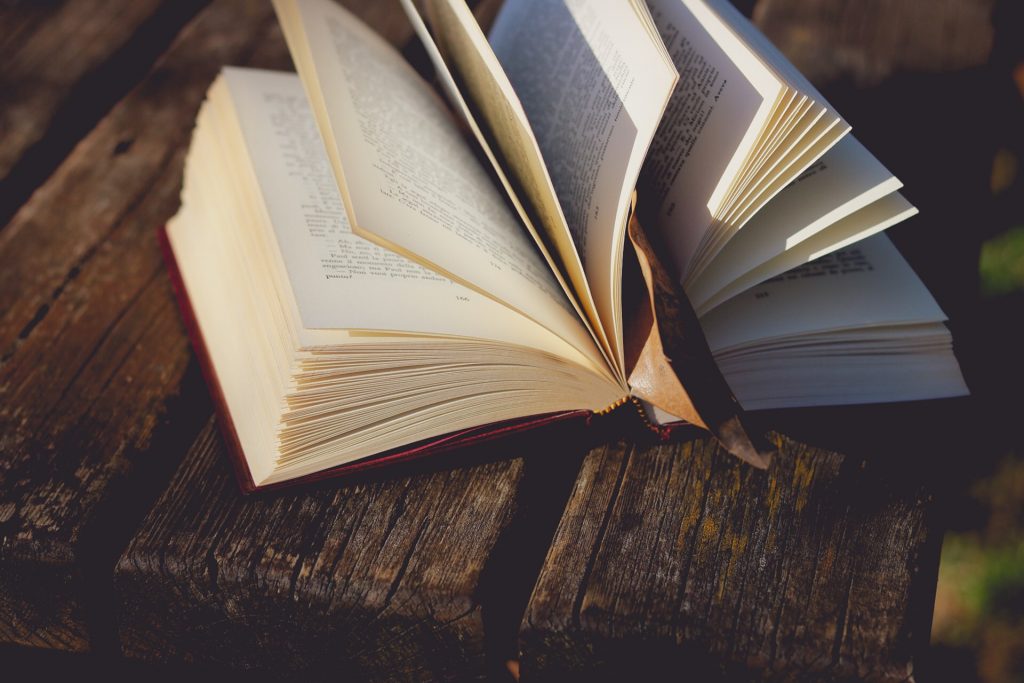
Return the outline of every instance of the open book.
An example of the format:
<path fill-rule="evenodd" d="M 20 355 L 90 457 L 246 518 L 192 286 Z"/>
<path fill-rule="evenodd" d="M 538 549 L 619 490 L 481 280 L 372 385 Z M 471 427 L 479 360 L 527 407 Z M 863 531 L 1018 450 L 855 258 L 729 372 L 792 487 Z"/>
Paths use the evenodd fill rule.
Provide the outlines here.
<path fill-rule="evenodd" d="M 299 75 L 227 67 L 215 81 L 200 112 L 186 166 L 181 209 L 165 230 L 166 253 L 247 489 L 433 452 L 553 420 L 604 413 L 629 401 L 656 432 L 682 422 L 710 427 L 740 456 L 763 466 L 764 455 L 737 434 L 731 410 L 924 399 L 966 394 L 942 311 L 881 230 L 916 212 L 897 191 L 901 184 L 849 133 L 849 126 L 740 13 L 719 0 L 656 0 L 610 3 L 507 0 L 486 36 L 462 0 L 401 0 L 436 70 L 433 84 L 420 76 L 399 53 L 333 0 L 274 0 Z"/>

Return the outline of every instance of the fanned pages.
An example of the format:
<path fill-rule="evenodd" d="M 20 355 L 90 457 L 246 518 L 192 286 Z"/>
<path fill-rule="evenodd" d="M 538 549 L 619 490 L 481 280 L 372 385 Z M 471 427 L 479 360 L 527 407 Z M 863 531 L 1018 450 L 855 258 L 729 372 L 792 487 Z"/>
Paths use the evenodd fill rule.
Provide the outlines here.
<path fill-rule="evenodd" d="M 489 36 L 495 55 L 517 94 L 548 170 L 608 336 L 616 341 L 622 338 L 621 290 L 623 253 L 631 196 L 644 158 L 678 76 L 662 43 L 649 30 L 644 6 L 625 3 L 595 3 L 575 0 L 562 3 L 539 0 L 515 0 L 505 3 Z M 618 359 L 622 363 L 622 347 L 618 345 Z"/>
<path fill-rule="evenodd" d="M 903 185 L 852 136 L 847 136 L 808 169 L 751 219 L 747 226 L 726 243 L 719 255 L 698 277 L 693 278 L 687 291 L 695 308 L 702 310 L 710 307 L 708 302 L 721 302 L 729 297 L 721 292 L 734 294 L 802 263 L 822 255 L 821 250 L 842 245 L 852 236 L 865 237 L 892 224 L 890 218 L 904 219 L 916 211 L 904 200 L 883 203 L 883 198 L 900 196 L 895 192 Z M 802 262 L 784 257 L 778 266 L 768 269 L 765 275 L 751 279 L 749 275 L 786 254 L 795 254 L 799 246 L 816 237 L 817 248 L 801 249 Z M 876 203 L 890 211 L 861 211 Z"/>
<path fill-rule="evenodd" d="M 333 0 L 273 0 L 299 75 L 229 67 L 216 79 L 198 116 L 186 165 L 181 209 L 163 232 L 170 274 L 245 489 L 377 467 L 559 424 L 584 429 L 627 402 L 634 427 L 668 439 L 684 421 L 709 427 L 733 453 L 762 468 L 769 454 L 745 431 L 742 410 L 938 398 L 966 394 L 942 310 L 881 231 L 917 212 L 900 193 L 901 183 L 851 135 L 844 119 L 727 0 L 657 0 L 599 3 L 576 0 L 506 0 L 488 36 L 463 0 L 400 0 L 437 76 L 428 82 L 394 49 Z"/>
<path fill-rule="evenodd" d="M 599 343 L 606 360 L 611 360 L 609 342 L 595 326 L 598 320 L 589 289 L 577 292 L 567 278 L 568 269 L 562 265 L 562 258 L 572 256 L 571 263 L 578 266 L 578 258 L 571 254 L 563 254 L 549 247 L 553 240 L 541 234 L 534 223 L 535 212 L 530 210 L 513 183 L 510 174 L 499 160 L 495 148 L 491 143 L 492 136 L 485 133 L 462 93 L 419 12 L 411 0 L 400 0 L 435 69 L 442 88 L 456 112 L 471 131 L 527 231 L 532 237 L 554 276 L 579 315 L 584 324 Z M 584 285 L 581 266 L 574 271 L 579 285 Z"/>
<path fill-rule="evenodd" d="M 878 235 L 764 283 L 710 312 L 702 321 L 711 350 L 740 401 L 749 409 L 900 401 L 957 396 L 967 393 L 952 347 L 943 312 L 885 235 Z"/>
<path fill-rule="evenodd" d="M 607 333 L 581 259 L 536 140 L 521 104 L 477 24 L 464 2 L 439 1 L 426 3 L 434 19 L 432 44 L 436 38 L 441 60 L 437 70 L 449 74 L 466 99 L 471 102 L 470 111 L 475 111 L 478 130 L 496 153 L 495 160 L 503 175 L 511 179 L 514 195 L 522 200 L 527 216 L 526 225 L 534 227 L 534 235 L 553 258 L 574 292 L 589 323 L 610 362 L 618 356 Z M 415 18 L 416 8 L 407 2 L 406 7 Z"/>
<path fill-rule="evenodd" d="M 795 71 L 776 51 L 768 49 L 766 41 L 743 39 L 759 33 L 728 2 L 696 0 L 648 0 L 652 14 L 682 77 L 653 143 L 640 186 L 641 215 L 663 235 L 677 271 L 690 281 L 742 225 L 742 210 L 760 206 L 807 167 L 850 129 L 841 118 L 807 82 L 794 76 Z"/>
<path fill-rule="evenodd" d="M 310 60 L 295 60 L 310 89 L 317 88 L 323 95 L 324 109 L 317 116 L 332 132 L 334 149 L 328 148 L 354 231 L 503 303 L 543 325 L 579 349 L 597 358 L 597 349 L 546 265 L 461 135 L 456 124 L 437 96 L 394 49 L 340 6 L 328 0 L 297 0 L 291 7 L 298 13 L 284 24 L 288 42 L 308 45 Z"/>
<path fill-rule="evenodd" d="M 183 207 L 168 228 L 169 241 L 187 294 L 254 483 L 261 486 L 305 475 L 409 443 L 492 422 L 577 409 L 598 410 L 623 394 L 605 368 L 542 326 L 487 297 L 438 276 L 401 257 L 352 235 L 301 85 L 294 75 L 231 68 L 215 83 L 202 110 L 187 163 Z"/>

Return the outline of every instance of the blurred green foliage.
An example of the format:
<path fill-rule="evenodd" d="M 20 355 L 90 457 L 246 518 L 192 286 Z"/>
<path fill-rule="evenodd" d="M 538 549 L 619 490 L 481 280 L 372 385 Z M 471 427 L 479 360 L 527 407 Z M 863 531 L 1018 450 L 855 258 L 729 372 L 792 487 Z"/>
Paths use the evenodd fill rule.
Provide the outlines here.
<path fill-rule="evenodd" d="M 971 651 L 976 659 L 977 680 L 989 682 L 1024 680 L 1024 460 L 1015 452 L 1006 455 L 992 474 L 974 484 L 970 494 L 984 511 L 985 520 L 979 529 L 947 533 L 942 549 L 932 635 L 933 643 Z"/>
<path fill-rule="evenodd" d="M 1019 226 L 1008 230 L 983 243 L 979 264 L 982 292 L 987 295 L 998 295 L 1024 289 L 1024 226 Z"/>

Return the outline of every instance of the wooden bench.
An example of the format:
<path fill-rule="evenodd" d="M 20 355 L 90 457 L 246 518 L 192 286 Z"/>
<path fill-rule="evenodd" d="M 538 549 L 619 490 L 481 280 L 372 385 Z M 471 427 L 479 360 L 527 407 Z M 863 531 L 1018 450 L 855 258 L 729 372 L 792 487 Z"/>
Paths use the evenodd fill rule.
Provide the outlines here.
<path fill-rule="evenodd" d="M 270 4 L 249 0 L 16 3 L 0 11 L 0 346 L 0 643 L 0 663 L 42 665 L 31 648 L 88 654 L 61 658 L 57 666 L 112 671 L 139 661 L 194 670 L 240 669 L 317 677 L 344 674 L 351 680 L 460 680 L 521 675 L 526 680 L 611 680 L 676 671 L 723 677 L 907 680 L 927 643 L 942 530 L 935 497 L 943 486 L 927 467 L 966 445 L 931 426 L 963 416 L 962 403 L 779 413 L 755 417 L 782 453 L 767 472 L 753 470 L 719 451 L 701 434 L 669 447 L 607 442 L 588 451 L 578 439 L 508 446 L 485 461 L 466 457 L 366 479 L 243 498 L 231 478 L 206 391 L 182 329 L 155 241 L 155 230 L 177 210 L 183 158 L 198 105 L 214 75 L 225 64 L 292 68 Z M 871 43 L 870 79 L 892 66 L 954 70 L 985 63 L 990 45 L 984 1 L 943 3 L 960 21 L 956 51 L 934 51 L 942 32 L 917 46 Z M 753 10 L 767 30 L 803 60 L 814 51 L 805 31 L 853 44 L 860 38 L 841 27 L 866 21 L 859 2 L 762 0 Z M 345 2 L 414 59 L 420 54 L 396 2 Z M 849 94 L 867 92 L 848 83 L 835 90 L 840 110 L 862 116 L 867 137 L 884 134 L 883 116 Z M 926 200 L 935 171 L 899 162 L 915 151 L 906 146 L 881 155 Z M 889 23 L 915 16 L 896 1 L 871 4 Z M 955 265 L 947 253 L 922 260 L 924 278 Z M 901 243 L 913 252 L 921 224 L 908 228 Z M 938 284 L 946 309 L 957 293 Z"/>

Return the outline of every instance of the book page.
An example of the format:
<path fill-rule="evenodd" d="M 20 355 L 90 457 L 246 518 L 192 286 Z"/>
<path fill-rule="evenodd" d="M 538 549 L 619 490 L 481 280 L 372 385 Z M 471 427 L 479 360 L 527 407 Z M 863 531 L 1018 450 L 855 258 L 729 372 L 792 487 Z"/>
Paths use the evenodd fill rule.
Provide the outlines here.
<path fill-rule="evenodd" d="M 828 136 L 833 143 L 844 135 L 851 128 L 817 89 L 753 23 L 739 11 L 730 0 L 686 0 L 692 3 L 698 2 L 712 10 L 715 20 L 707 25 L 722 24 L 749 48 L 750 54 L 772 72 L 776 78 L 787 86 L 790 92 L 797 93 L 808 106 L 802 117 L 796 117 L 790 122 L 789 127 L 803 119 L 791 133 L 798 133 L 801 128 L 805 130 L 820 118 L 825 119 L 830 129 Z M 740 174 L 770 175 L 748 167 Z M 767 139 L 778 139 L 782 131 L 769 135 Z M 791 134 L 782 136 L 789 140 L 793 138 Z"/>
<path fill-rule="evenodd" d="M 599 325 L 596 309 L 575 250 L 570 255 L 575 279 L 571 281 L 561 255 L 554 249 L 552 240 L 537 227 L 535 212 L 529 206 L 530 200 L 522 191 L 522 186 L 514 182 L 511 173 L 499 159 L 500 151 L 492 143 L 493 136 L 485 132 L 455 80 L 452 70 L 445 61 L 435 40 L 413 0 L 401 0 L 402 6 L 427 52 L 441 86 L 451 105 L 469 128 L 491 166 L 520 219 L 533 239 L 553 274 L 591 334 L 598 340 L 609 364 L 614 364 L 608 343 Z M 563 229 L 566 245 L 572 246 L 567 234 Z M 578 291 L 574 286 L 573 281 L 584 289 Z M 470 16 L 467 20 L 471 25 L 475 20 Z"/>
<path fill-rule="evenodd" d="M 742 192 L 731 198 L 726 212 L 720 220 L 731 227 L 733 233 L 745 225 L 751 217 L 801 174 L 826 153 L 850 131 L 849 127 L 840 126 L 840 120 L 822 115 L 812 124 L 803 129 L 797 139 L 787 140 L 787 148 L 784 152 L 775 154 L 768 165 L 746 186 Z"/>
<path fill-rule="evenodd" d="M 701 317 L 701 324 L 713 352 L 747 343 L 782 337 L 870 326 L 937 322 L 947 319 L 934 299 L 917 276 L 885 235 L 879 234 L 800 267 L 759 285 L 728 301 Z"/>
<path fill-rule="evenodd" d="M 414 262 L 352 233 L 324 147 L 300 80 L 295 74 L 227 67 L 223 74 L 246 148 L 303 326 L 311 329 L 392 331 L 416 334 L 486 338 L 543 350 L 586 363 L 584 358 L 543 328 L 495 301 L 439 275 Z"/>
<path fill-rule="evenodd" d="M 492 142 L 494 150 L 524 205 L 547 248 L 571 286 L 610 362 L 614 364 L 613 338 L 606 334 L 606 327 L 571 234 L 538 145 L 521 104 L 478 24 L 463 0 L 424 0 L 437 43 L 448 70 L 471 107 L 475 109 L 482 133 Z"/>
<path fill-rule="evenodd" d="M 224 74 L 253 166 L 297 302 L 303 325 L 312 328 L 350 328 L 387 329 L 398 320 L 404 321 L 399 329 L 425 330 L 434 327 L 427 316 L 413 307 L 408 310 L 382 310 L 377 306 L 359 306 L 368 299 L 397 302 L 400 309 L 411 291 L 421 296 L 432 290 L 431 308 L 443 303 L 433 298 L 443 289 L 451 300 L 468 295 L 477 300 L 479 296 L 425 268 L 353 234 L 300 80 L 293 74 L 226 68 Z M 337 306 L 338 301 L 353 302 L 357 305 Z"/>
<path fill-rule="evenodd" d="M 283 0 L 275 3 L 324 137 L 354 232 L 413 259 L 524 314 L 586 353 L 597 356 L 596 346 L 541 257 L 483 167 L 478 162 L 451 115 L 433 91 L 392 47 L 332 0 Z"/>
<path fill-rule="evenodd" d="M 884 230 L 916 214 L 918 210 L 898 192 L 893 192 L 855 211 L 765 262 L 742 274 L 710 296 L 695 297 L 694 309 L 701 314 L 754 286 L 803 264 L 855 243 Z"/>
<path fill-rule="evenodd" d="M 629 204 L 639 170 L 677 77 L 662 45 L 652 36 L 641 16 L 627 3 L 589 3 L 581 1 L 507 0 L 488 38 L 495 54 L 518 95 L 542 153 L 609 335 L 619 339 L 621 327 L 617 287 L 621 280 L 621 262 Z"/>
<path fill-rule="evenodd" d="M 751 152 L 782 91 L 782 84 L 738 39 L 704 3 L 697 0 L 648 0 L 647 4 L 681 78 L 671 98 L 643 168 L 638 187 L 638 206 L 645 228 L 658 231 L 671 254 L 666 260 L 683 274 L 720 209 L 732 181 Z"/>
<path fill-rule="evenodd" d="M 870 203 L 898 189 L 902 185 L 867 149 L 851 136 L 846 136 L 750 219 L 748 223 L 731 238 L 711 262 L 687 288 L 687 293 L 696 308 L 712 295 L 730 283 Z"/>
<path fill-rule="evenodd" d="M 799 70 L 771 41 L 758 27 L 739 11 L 737 7 L 729 0 L 699 0 L 711 8 L 714 12 L 729 28 L 733 32 L 756 52 L 756 57 L 767 66 L 783 81 L 789 86 L 828 108 L 832 114 L 837 114 L 818 90 Z"/>

